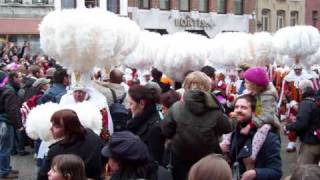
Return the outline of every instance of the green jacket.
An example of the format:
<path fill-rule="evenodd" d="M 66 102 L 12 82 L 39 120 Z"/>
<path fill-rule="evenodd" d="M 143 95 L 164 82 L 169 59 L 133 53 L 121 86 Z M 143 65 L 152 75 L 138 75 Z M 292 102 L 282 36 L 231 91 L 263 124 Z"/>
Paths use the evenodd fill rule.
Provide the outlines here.
<path fill-rule="evenodd" d="M 211 153 L 221 153 L 221 150 L 219 146 L 219 138 L 224 134 L 226 134 L 232 131 L 231 124 L 227 116 L 223 113 L 215 102 L 211 94 L 201 91 L 188 91 L 185 95 L 183 100 L 174 104 L 169 110 L 163 121 L 162 128 L 162 132 L 165 137 L 170 140 L 169 149 L 177 156 L 181 159 L 188 161 L 196 161 Z"/>

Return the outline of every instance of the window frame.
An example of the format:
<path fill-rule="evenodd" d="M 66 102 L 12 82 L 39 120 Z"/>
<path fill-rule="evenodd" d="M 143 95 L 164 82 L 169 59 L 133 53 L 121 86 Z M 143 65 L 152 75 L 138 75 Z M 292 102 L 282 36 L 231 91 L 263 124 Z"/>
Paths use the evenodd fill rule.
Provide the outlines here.
<path fill-rule="evenodd" d="M 200 0 L 199 0 L 198 11 L 202 13 L 206 13 L 209 12 L 209 0 L 204 0 L 206 3 L 205 10 L 201 10 L 200 7 Z"/>
<path fill-rule="evenodd" d="M 178 0 L 179 5 L 178 3 L 179 11 L 183 12 L 187 12 L 191 11 L 191 6 L 190 8 L 191 2 L 191 0 L 186 0 L 188 3 L 188 8 L 186 10 L 182 9 L 181 8 L 181 1 L 183 0 Z"/>
<path fill-rule="evenodd" d="M 277 16 L 276 24 L 276 28 L 277 30 L 282 28 L 286 26 L 286 21 L 285 23 L 286 19 L 285 14 L 285 10 L 277 10 L 277 14 L 276 18 Z M 282 24 L 279 23 L 282 22 Z"/>
<path fill-rule="evenodd" d="M 151 7 L 151 0 L 143 0 L 139 0 L 138 3 L 139 10 L 140 9 L 150 9 Z M 146 1 L 148 2 L 148 7 L 144 7 L 144 3 L 141 3 L 141 1 L 143 2 Z"/>
<path fill-rule="evenodd" d="M 161 5 L 161 1 L 162 1 L 164 0 L 159 0 L 159 9 L 162 10 L 170 10 L 171 6 L 170 8 L 170 0 L 166 0 L 168 1 L 168 5 L 167 8 L 162 8 Z"/>
<path fill-rule="evenodd" d="M 237 15 L 243 15 L 244 13 L 244 1 L 242 0 L 234 0 L 234 7 L 237 7 L 236 5 L 238 4 L 236 3 L 240 3 L 240 9 L 239 14 L 236 9 L 237 8 L 234 8 L 234 14 Z"/>
<path fill-rule="evenodd" d="M 264 31 L 270 31 L 270 27 L 271 23 L 270 25 L 271 15 L 271 10 L 269 9 L 262 9 L 261 18 L 262 28 L 261 26 L 263 32 Z"/>
<path fill-rule="evenodd" d="M 220 14 L 227 14 L 227 0 L 220 0 L 216 0 L 217 4 L 217 13 Z M 219 3 L 220 5 L 221 1 L 223 1 L 224 4 L 223 11 L 222 13 L 219 8 Z"/>
<path fill-rule="evenodd" d="M 294 26 L 299 24 L 299 12 L 297 11 L 291 11 L 290 14 L 290 26 Z"/>

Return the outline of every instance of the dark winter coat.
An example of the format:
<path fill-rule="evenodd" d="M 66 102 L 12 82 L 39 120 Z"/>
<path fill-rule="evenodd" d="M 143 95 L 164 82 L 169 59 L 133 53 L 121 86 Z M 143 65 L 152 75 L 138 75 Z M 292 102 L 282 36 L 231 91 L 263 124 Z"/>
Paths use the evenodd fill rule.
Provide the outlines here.
<path fill-rule="evenodd" d="M 101 155 L 100 155 L 103 145 L 98 135 L 96 135 L 91 129 L 86 129 L 86 134 L 84 140 L 78 141 L 71 145 L 65 146 L 67 145 L 62 145 L 60 141 L 50 146 L 49 149 L 48 154 L 39 172 L 37 180 L 47 180 L 48 178 L 47 174 L 50 169 L 51 163 L 53 159 L 56 155 L 65 154 L 74 154 L 80 157 L 84 161 L 85 165 L 86 177 L 94 179 L 100 179 L 102 166 L 101 161 Z"/>
<path fill-rule="evenodd" d="M 161 164 L 163 152 L 164 152 L 164 142 L 165 140 L 161 133 L 160 122 L 161 119 L 158 111 L 156 107 L 156 105 L 152 105 L 147 107 L 146 108 L 142 114 L 136 116 L 129 120 L 127 125 L 127 129 L 141 138 L 141 139 L 148 147 L 150 153 L 153 158 Z"/>
<path fill-rule="evenodd" d="M 319 123 L 320 118 L 318 113 L 317 112 L 317 108 L 319 108 L 315 102 L 315 93 L 312 89 L 308 89 L 306 93 L 304 93 L 304 98 L 300 104 L 298 111 L 297 117 L 296 118 L 296 122 L 288 125 L 287 124 L 286 129 L 289 131 L 296 131 L 300 139 L 303 143 L 310 144 L 320 144 L 320 141 L 315 137 L 314 132 L 316 127 Z"/>
<path fill-rule="evenodd" d="M 221 150 L 219 146 L 219 138 L 224 134 L 231 132 L 232 128 L 229 120 L 220 109 L 219 107 L 210 94 L 202 91 L 190 91 L 185 93 L 183 101 L 175 103 L 170 109 L 162 124 L 162 132 L 165 137 L 170 140 L 169 146 L 169 150 L 173 152 L 176 157 L 188 161 L 196 161 L 211 153 L 221 153 Z"/>
<path fill-rule="evenodd" d="M 9 85 L 8 85 L 1 89 L 0 90 L 0 114 L 1 116 L 0 121 L 4 121 L 12 125 L 16 128 L 19 129 L 21 126 L 22 128 L 22 122 L 20 114 L 21 100 L 17 93 L 17 91 Z"/>
<path fill-rule="evenodd" d="M 280 141 L 280 137 L 276 134 L 272 132 L 269 132 L 263 145 L 257 156 L 255 166 L 256 176 L 256 180 L 280 180 L 282 175 L 281 166 L 280 147 L 281 149 Z M 242 162 L 243 158 L 249 158 L 252 152 L 252 141 L 256 130 L 252 130 L 247 136 L 240 134 L 240 128 L 238 128 L 232 133 L 231 140 L 230 153 L 231 165 L 236 161 L 240 162 L 239 163 L 240 174 L 243 174 L 246 170 L 244 163 Z"/>

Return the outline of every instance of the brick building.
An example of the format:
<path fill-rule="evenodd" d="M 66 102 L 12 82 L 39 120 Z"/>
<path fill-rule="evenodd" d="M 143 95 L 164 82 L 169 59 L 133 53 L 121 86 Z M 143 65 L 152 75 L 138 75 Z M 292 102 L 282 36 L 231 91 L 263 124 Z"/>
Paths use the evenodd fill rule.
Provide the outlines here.
<path fill-rule="evenodd" d="M 311 25 L 318 28 L 320 31 L 320 24 L 319 20 L 320 16 L 319 17 L 320 9 L 320 0 L 305 0 L 305 21 L 306 25 Z"/>
<path fill-rule="evenodd" d="M 7 41 L 14 42 L 21 46 L 25 41 L 31 42 L 32 46 L 31 52 L 39 52 L 39 38 L 38 25 L 46 14 L 54 9 L 53 0 L 0 0 L 0 42 Z"/>

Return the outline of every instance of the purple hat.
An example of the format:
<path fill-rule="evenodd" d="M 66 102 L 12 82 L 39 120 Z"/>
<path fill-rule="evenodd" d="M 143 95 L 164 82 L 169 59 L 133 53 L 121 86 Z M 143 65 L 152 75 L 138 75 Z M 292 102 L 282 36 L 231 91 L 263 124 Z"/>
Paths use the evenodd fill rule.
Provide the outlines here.
<path fill-rule="evenodd" d="M 269 78 L 267 73 L 265 69 L 266 68 L 260 67 L 251 67 L 253 68 L 249 68 L 246 72 L 245 70 L 244 77 L 245 79 L 259 86 L 267 86 L 269 83 Z"/>

